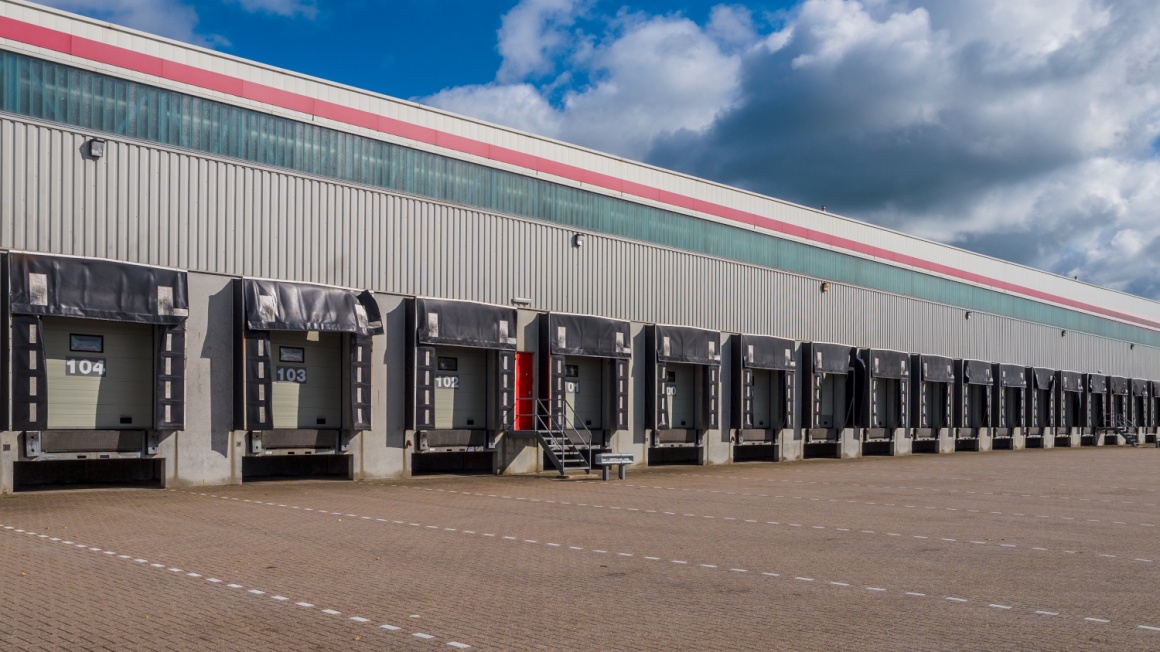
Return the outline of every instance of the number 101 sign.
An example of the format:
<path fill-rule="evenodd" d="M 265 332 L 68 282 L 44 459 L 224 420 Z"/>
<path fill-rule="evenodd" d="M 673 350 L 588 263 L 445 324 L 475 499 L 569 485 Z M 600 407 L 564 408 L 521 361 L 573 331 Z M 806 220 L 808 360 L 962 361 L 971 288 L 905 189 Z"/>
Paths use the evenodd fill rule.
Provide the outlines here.
<path fill-rule="evenodd" d="M 81 376 L 104 377 L 106 374 L 106 360 L 102 358 L 67 357 L 65 361 L 65 371 L 67 376 Z"/>

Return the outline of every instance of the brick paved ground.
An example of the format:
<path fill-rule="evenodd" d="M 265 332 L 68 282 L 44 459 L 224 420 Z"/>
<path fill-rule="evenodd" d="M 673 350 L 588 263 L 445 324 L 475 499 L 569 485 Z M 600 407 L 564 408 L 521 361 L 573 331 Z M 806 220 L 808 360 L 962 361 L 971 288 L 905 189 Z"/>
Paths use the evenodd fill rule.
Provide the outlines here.
<path fill-rule="evenodd" d="M 624 482 L 539 477 L 436 477 L 385 483 L 292 482 L 182 491 L 121 490 L 37 492 L 0 500 L 0 649 L 241 650 L 453 649 L 453 643 L 478 649 L 951 650 L 1157 650 L 1160 638 L 1160 450 L 1108 448 L 985 453 L 636 471 Z"/>

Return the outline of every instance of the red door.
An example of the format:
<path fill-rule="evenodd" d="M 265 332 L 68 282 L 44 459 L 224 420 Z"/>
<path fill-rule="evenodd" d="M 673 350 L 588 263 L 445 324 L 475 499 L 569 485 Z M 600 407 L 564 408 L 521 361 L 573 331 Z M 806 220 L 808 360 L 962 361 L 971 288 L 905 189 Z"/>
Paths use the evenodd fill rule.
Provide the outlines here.
<path fill-rule="evenodd" d="M 515 357 L 516 370 L 515 379 L 516 409 L 515 430 L 535 430 L 534 419 L 535 410 L 534 391 L 534 353 L 526 352 L 516 352 Z"/>

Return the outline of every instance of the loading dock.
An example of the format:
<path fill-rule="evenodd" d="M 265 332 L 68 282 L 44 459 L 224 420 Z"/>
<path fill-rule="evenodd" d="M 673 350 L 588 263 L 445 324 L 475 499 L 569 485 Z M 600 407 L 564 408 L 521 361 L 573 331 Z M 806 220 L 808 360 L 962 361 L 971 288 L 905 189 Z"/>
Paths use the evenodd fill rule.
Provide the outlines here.
<path fill-rule="evenodd" d="M 855 385 L 857 391 L 855 401 L 855 424 L 861 432 L 862 455 L 874 454 L 901 455 L 912 453 L 908 402 L 910 393 L 910 354 L 902 352 L 868 348 L 859 350 L 856 354 L 859 362 L 856 366 Z"/>
<path fill-rule="evenodd" d="M 371 429 L 371 395 L 372 336 L 384 333 L 378 306 L 370 292 L 327 286 L 246 278 L 234 281 L 237 320 L 235 326 L 235 428 L 245 438 L 241 474 L 243 481 L 277 477 L 330 476 L 351 479 L 353 468 L 349 454 L 351 440 L 361 432 Z"/>
<path fill-rule="evenodd" d="M 1057 415 L 1055 437 L 1055 446 L 1074 447 L 1079 446 L 1088 420 L 1086 383 L 1084 373 L 1069 371 L 1059 371 L 1056 378 L 1057 394 Z"/>
<path fill-rule="evenodd" d="M 992 433 L 992 449 L 1020 450 L 1026 447 L 1023 430 L 1026 416 L 1028 383 L 1026 367 L 1006 364 L 994 364 L 994 419 Z"/>
<path fill-rule="evenodd" d="M 1132 428 L 1131 401 L 1131 383 L 1128 378 L 1111 375 L 1108 379 L 1108 391 L 1106 404 L 1108 413 L 1105 423 L 1106 427 L 1103 437 L 1103 444 L 1108 445 L 1117 445 L 1126 443 L 1117 430 Z"/>
<path fill-rule="evenodd" d="M 1130 383 L 1129 412 L 1130 428 L 1137 436 L 1139 441 L 1144 441 L 1147 434 L 1150 419 L 1151 395 L 1151 382 L 1141 379 L 1131 379 Z"/>
<path fill-rule="evenodd" d="M 949 358 L 931 355 L 913 355 L 911 367 L 915 398 L 912 402 L 914 410 L 912 452 L 950 453 L 954 451 L 954 403 L 956 375 L 954 361 Z"/>
<path fill-rule="evenodd" d="M 162 439 L 185 426 L 185 322 L 188 315 L 187 277 L 184 271 L 100 260 L 12 252 L 6 258 L 9 283 L 10 349 L 4 347 L 11 362 L 11 420 L 22 441 L 14 470 L 16 488 L 63 484 L 164 484 L 164 459 L 157 454 Z"/>
<path fill-rule="evenodd" d="M 790 340 L 768 336 L 742 334 L 734 337 L 737 345 L 732 348 L 732 368 L 733 384 L 731 418 L 734 461 L 762 459 L 776 461 L 800 458 L 800 445 L 794 438 L 794 427 L 796 372 L 796 342 Z"/>
<path fill-rule="evenodd" d="M 1055 389 L 1057 374 L 1054 370 L 1033 367 L 1026 370 L 1026 376 L 1028 383 L 1028 390 L 1026 402 L 1025 431 L 1025 440 L 1027 448 L 1052 448 L 1055 444 L 1056 407 L 1057 393 Z"/>
<path fill-rule="evenodd" d="M 585 455 L 611 450 L 615 433 L 628 428 L 629 400 L 628 387 L 632 352 L 629 322 L 586 315 L 549 313 L 540 317 L 541 358 L 540 413 L 546 406 L 549 418 L 548 422 Z M 517 414 L 535 409 L 534 405 L 518 405 Z M 551 454 L 546 450 L 544 456 L 549 463 Z"/>
<path fill-rule="evenodd" d="M 1085 397 L 1085 412 L 1086 418 L 1081 439 L 1081 445 L 1098 446 L 1104 445 L 1103 433 L 1110 427 L 1109 394 L 1109 377 L 1101 374 L 1086 374 L 1087 393 Z"/>
<path fill-rule="evenodd" d="M 831 457 L 852 458 L 861 456 L 861 443 L 855 429 L 855 405 L 854 370 L 859 361 L 856 356 L 856 350 L 846 344 L 816 343 L 803 343 L 803 359 L 810 369 L 811 379 L 803 384 L 803 404 L 804 457 Z"/>
<path fill-rule="evenodd" d="M 705 462 L 705 434 L 719 428 L 720 398 L 721 336 L 719 332 L 693 328 L 658 324 L 649 328 L 647 337 L 651 368 L 650 383 L 649 465 L 672 463 L 690 463 L 701 464 Z"/>
<path fill-rule="evenodd" d="M 407 301 L 407 348 L 409 356 L 407 429 L 414 439 L 412 462 L 414 473 L 431 471 L 492 472 L 495 465 L 494 454 L 498 432 L 512 427 L 515 417 L 515 364 L 517 311 L 513 308 L 488 304 L 420 297 Z"/>
<path fill-rule="evenodd" d="M 1146 400 L 1147 408 L 1146 425 L 1144 439 L 1145 443 L 1155 443 L 1157 438 L 1157 434 L 1160 429 L 1160 381 L 1149 381 L 1149 385 L 1150 393 Z"/>
<path fill-rule="evenodd" d="M 994 384 L 993 369 L 991 363 L 975 360 L 958 360 L 956 364 L 956 381 L 957 385 L 955 415 L 957 429 L 955 451 L 991 451 L 991 432 L 993 417 L 992 400 L 992 388 Z"/>

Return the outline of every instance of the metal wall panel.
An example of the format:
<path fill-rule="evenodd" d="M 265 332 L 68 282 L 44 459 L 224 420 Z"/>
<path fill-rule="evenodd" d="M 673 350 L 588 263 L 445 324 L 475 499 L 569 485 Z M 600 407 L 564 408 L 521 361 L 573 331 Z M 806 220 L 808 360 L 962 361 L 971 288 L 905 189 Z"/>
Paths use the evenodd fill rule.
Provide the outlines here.
<path fill-rule="evenodd" d="M 874 226 L 665 170 L 661 170 L 594 151 L 397 100 L 191 46 L 21 2 L 0 0 L 7 16 L 69 33 L 228 75 L 246 81 L 255 82 L 453 133 L 457 133 L 533 155 L 626 179 L 639 178 L 654 187 L 729 206 L 859 242 L 865 242 L 999 279 L 1017 278 L 1022 285 L 1093 304 L 1155 319 L 1160 310 L 1155 302 L 1064 278 Z M 188 93 L 264 110 L 270 113 L 325 123 L 348 132 L 367 134 L 369 130 L 273 107 L 126 70 L 116 70 L 117 75 Z M 108 69 L 87 60 L 6 40 L 7 48 L 89 69 Z M 404 138 L 378 136 L 388 140 L 407 143 Z M 441 148 L 419 144 L 420 149 L 437 151 Z M 463 160 L 472 156 L 443 151 Z"/>
<path fill-rule="evenodd" d="M 382 292 L 509 304 L 514 297 L 528 298 L 535 309 L 591 314 L 639 322 L 657 322 L 947 356 L 1145 378 L 1160 378 L 1160 349 L 1108 339 L 976 312 L 967 320 L 962 309 L 835 283 L 824 294 L 817 279 L 590 233 L 582 247 L 573 246 L 573 230 L 556 225 L 505 216 L 127 141 L 109 141 L 105 157 L 95 161 L 81 156 L 85 134 L 27 121 L 0 118 L 0 247 L 107 258 L 238 276 L 248 275 L 367 288 Z"/>

